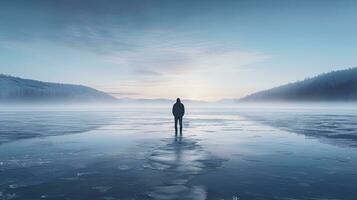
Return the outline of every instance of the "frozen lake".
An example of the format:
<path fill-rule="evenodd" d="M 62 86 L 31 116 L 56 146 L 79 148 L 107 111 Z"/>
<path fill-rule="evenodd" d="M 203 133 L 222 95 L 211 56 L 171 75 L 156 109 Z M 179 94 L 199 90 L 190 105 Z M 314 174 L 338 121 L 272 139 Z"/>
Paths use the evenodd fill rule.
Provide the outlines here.
<path fill-rule="evenodd" d="M 291 200 L 298 199 L 318 200 L 347 199 L 355 200 L 357 196 L 357 110 L 345 109 L 319 109 L 287 108 L 283 109 L 231 108 L 187 108 L 187 114 L 184 119 L 184 128 L 183 135 L 175 136 L 170 108 L 110 108 L 91 110 L 78 109 L 56 110 L 17 110 L 5 109 L 0 112 L 0 200 L 15 199 L 101 199 L 105 200 L 126 199 L 223 199 L 244 200 L 256 199 L 260 200 L 275 199 Z"/>

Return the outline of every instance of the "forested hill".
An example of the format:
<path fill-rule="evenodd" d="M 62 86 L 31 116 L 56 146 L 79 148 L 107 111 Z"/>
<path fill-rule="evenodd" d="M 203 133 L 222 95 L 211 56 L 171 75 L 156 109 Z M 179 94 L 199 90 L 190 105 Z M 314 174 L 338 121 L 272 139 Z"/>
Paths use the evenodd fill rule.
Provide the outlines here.
<path fill-rule="evenodd" d="M 334 71 L 327 73 L 322 74 L 312 78 L 308 78 L 302 81 L 297 82 L 284 85 L 270 89 L 251 94 L 239 100 L 242 101 L 285 101 L 357 101 L 357 67 L 344 70 Z"/>
<path fill-rule="evenodd" d="M 72 102 L 84 103 L 89 102 L 113 102 L 117 100 L 115 98 L 105 93 L 92 88 L 80 85 L 65 84 L 55 83 L 51 83 L 33 80 L 26 79 L 10 76 L 0 74 L 0 102 L 14 102 L 12 103 L 21 102 L 65 102 L 63 103 Z"/>

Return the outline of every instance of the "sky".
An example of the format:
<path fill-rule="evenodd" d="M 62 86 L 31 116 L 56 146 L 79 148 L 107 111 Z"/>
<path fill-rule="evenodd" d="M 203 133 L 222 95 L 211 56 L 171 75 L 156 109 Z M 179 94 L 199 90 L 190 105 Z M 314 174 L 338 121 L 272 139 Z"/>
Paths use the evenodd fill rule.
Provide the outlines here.
<path fill-rule="evenodd" d="M 120 98 L 175 98 L 204 100 L 213 101 L 226 98 L 239 98 L 254 92 L 303 79 L 329 71 L 349 68 L 357 66 L 356 54 L 357 50 L 357 1 L 301 0 L 287 0 L 235 1 L 221 0 L 212 1 L 188 0 L 105 0 L 101 1 L 87 0 L 1 0 L 0 5 L 0 73 L 10 75 L 44 81 L 79 84 L 86 85 L 109 93 Z"/>

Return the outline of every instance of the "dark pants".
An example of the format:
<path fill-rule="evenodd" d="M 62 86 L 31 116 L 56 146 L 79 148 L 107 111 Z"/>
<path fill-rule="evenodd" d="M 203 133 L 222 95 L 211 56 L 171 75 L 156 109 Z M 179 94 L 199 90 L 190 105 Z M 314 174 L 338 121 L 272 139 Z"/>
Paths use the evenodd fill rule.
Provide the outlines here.
<path fill-rule="evenodd" d="M 180 129 L 180 134 L 182 134 L 182 117 L 175 117 L 175 132 L 177 135 L 178 130 L 177 127 L 177 125 L 179 121 Z"/>

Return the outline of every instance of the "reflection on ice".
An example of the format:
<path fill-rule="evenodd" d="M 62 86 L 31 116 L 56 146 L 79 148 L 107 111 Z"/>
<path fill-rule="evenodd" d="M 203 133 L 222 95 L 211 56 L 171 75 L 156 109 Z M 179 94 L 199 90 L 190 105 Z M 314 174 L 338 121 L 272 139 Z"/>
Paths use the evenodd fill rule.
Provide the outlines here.
<path fill-rule="evenodd" d="M 153 199 L 166 200 L 176 200 L 180 199 L 197 200 L 202 200 L 207 199 L 207 196 L 205 188 L 201 186 L 194 186 L 188 187 L 184 185 L 178 184 L 179 185 L 175 185 L 161 186 L 156 188 L 155 191 L 150 194 L 150 195 Z"/>
<path fill-rule="evenodd" d="M 151 169 L 162 170 L 167 179 L 162 186 L 158 186 L 149 194 L 152 198 L 157 199 L 169 200 L 174 199 L 205 199 L 207 198 L 205 187 L 196 185 L 190 185 L 189 182 L 194 176 L 219 167 L 222 165 L 223 160 L 215 157 L 205 150 L 199 145 L 197 141 L 191 138 L 180 135 L 175 137 L 173 141 L 168 140 L 167 143 L 154 150 L 148 159 Z"/>
<path fill-rule="evenodd" d="M 113 187 L 110 186 L 94 186 L 96 187 L 92 187 L 92 189 L 96 190 L 102 193 L 105 193 Z"/>
<path fill-rule="evenodd" d="M 349 114 L 342 113 L 338 114 L 318 112 L 315 111 L 305 112 L 290 110 L 285 111 L 255 112 L 241 113 L 241 115 L 255 121 L 271 126 L 287 131 L 291 132 L 305 135 L 311 137 L 317 138 L 327 143 L 345 146 L 357 147 L 357 123 L 356 121 L 357 113 L 347 113 Z"/>
<path fill-rule="evenodd" d="M 89 112 L 55 111 L 51 112 L 47 111 L 22 111 L 12 112 L 6 111 L 8 112 L 0 112 L 0 144 L 20 139 L 25 139 L 29 138 L 50 136 L 84 132 L 95 129 L 108 124 L 114 119 L 106 113 L 98 112 Z"/>

